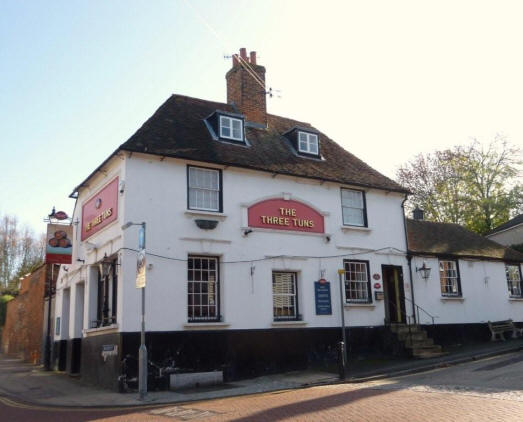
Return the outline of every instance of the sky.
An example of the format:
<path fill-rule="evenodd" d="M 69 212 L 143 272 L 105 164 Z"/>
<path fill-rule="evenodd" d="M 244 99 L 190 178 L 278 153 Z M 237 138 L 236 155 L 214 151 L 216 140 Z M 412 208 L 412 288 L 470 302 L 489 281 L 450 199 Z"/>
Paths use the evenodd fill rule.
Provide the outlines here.
<path fill-rule="evenodd" d="M 282 93 L 268 100 L 268 112 L 310 123 L 377 170 L 394 179 L 397 167 L 419 154 L 470 142 L 473 137 L 486 143 L 500 133 L 514 145 L 523 147 L 523 26 L 521 20 L 523 5 L 520 1 L 423 1 L 385 1 L 197 0 L 67 0 L 39 1 L 1 0 L 0 5 L 0 181 L 0 214 L 14 215 L 37 233 L 46 231 L 43 219 L 53 207 L 71 214 L 75 203 L 68 196 L 95 168 L 138 129 L 172 93 L 226 102 L 225 74 L 232 64 L 228 57 L 243 47 L 257 52 L 258 63 L 267 68 L 266 85 Z"/>

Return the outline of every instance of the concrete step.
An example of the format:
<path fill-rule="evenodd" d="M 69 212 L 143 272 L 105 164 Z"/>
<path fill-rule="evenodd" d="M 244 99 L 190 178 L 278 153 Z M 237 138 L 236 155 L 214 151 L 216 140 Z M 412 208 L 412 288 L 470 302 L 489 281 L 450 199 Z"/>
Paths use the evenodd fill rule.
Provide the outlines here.
<path fill-rule="evenodd" d="M 414 340 L 407 339 L 403 342 L 406 348 L 417 349 L 425 348 L 435 346 L 434 344 L 434 340 L 431 338 L 424 338 L 426 339 L 418 340 Z"/>
<path fill-rule="evenodd" d="M 419 359 L 425 359 L 438 357 L 447 355 L 448 353 L 447 352 L 439 351 L 429 351 L 423 350 L 425 351 L 420 351 L 416 353 L 413 353 L 412 356 Z"/>
<path fill-rule="evenodd" d="M 397 336 L 400 341 L 406 341 L 411 339 L 414 340 L 423 340 L 427 339 L 427 335 L 426 331 L 422 330 L 418 330 L 420 331 L 415 331 L 407 332 L 409 331 L 403 332 L 401 332 L 397 333 Z"/>
<path fill-rule="evenodd" d="M 440 345 L 433 345 L 431 346 L 412 348 L 411 352 L 412 356 L 422 358 L 441 356 L 443 354 L 442 349 Z"/>
<path fill-rule="evenodd" d="M 397 324 L 391 324 L 390 326 L 390 330 L 394 333 L 402 333 L 417 332 L 421 331 L 421 327 L 418 325 Z"/>

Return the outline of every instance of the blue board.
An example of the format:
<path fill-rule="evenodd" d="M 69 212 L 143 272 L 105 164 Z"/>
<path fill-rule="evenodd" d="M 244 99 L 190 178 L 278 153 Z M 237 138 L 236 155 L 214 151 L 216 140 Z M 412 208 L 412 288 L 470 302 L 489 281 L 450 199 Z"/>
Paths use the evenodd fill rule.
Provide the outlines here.
<path fill-rule="evenodd" d="M 318 315 L 332 315 L 331 297 L 330 286 L 330 282 L 326 282 L 323 284 L 317 281 L 318 282 L 314 282 L 316 313 Z"/>

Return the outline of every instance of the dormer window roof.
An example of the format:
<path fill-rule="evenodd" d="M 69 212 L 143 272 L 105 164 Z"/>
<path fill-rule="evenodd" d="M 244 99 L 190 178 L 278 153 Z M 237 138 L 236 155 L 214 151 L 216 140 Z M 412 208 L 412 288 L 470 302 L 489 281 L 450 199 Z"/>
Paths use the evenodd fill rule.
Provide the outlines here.
<path fill-rule="evenodd" d="M 313 128 L 298 127 L 296 126 L 283 135 L 291 142 L 298 156 L 320 159 L 321 158 L 320 151 L 320 140 L 319 135 Z"/>
<path fill-rule="evenodd" d="M 243 129 L 243 120 L 238 118 L 228 117 L 230 116 L 219 115 L 219 137 L 224 139 L 228 139 L 241 142 L 244 142 Z"/>

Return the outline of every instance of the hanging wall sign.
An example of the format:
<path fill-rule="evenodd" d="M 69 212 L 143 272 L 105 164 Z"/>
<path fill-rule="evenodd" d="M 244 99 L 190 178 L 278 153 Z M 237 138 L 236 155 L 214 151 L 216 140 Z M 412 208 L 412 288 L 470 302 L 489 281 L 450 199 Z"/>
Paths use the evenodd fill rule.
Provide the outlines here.
<path fill-rule="evenodd" d="M 317 233 L 324 233 L 324 216 L 311 207 L 301 202 L 293 200 L 286 200 L 279 198 L 261 201 L 253 205 L 248 208 L 248 223 L 249 227 L 253 227 L 271 229 Z"/>
<path fill-rule="evenodd" d="M 82 241 L 88 238 L 102 229 L 118 218 L 118 177 L 103 188 L 84 204 L 82 208 L 82 226 L 81 239 Z"/>
<path fill-rule="evenodd" d="M 48 224 L 47 227 L 46 248 L 45 263 L 71 264 L 72 260 L 72 237 L 73 231 L 71 225 Z"/>
<path fill-rule="evenodd" d="M 314 283 L 315 296 L 316 314 L 319 315 L 332 315 L 331 297 L 330 286 L 330 282 L 326 281 L 322 282 L 318 281 Z"/>

